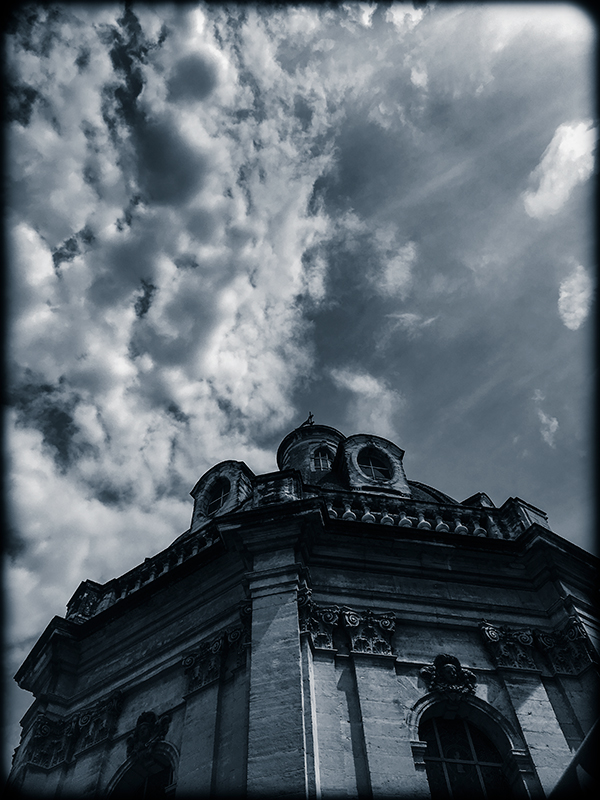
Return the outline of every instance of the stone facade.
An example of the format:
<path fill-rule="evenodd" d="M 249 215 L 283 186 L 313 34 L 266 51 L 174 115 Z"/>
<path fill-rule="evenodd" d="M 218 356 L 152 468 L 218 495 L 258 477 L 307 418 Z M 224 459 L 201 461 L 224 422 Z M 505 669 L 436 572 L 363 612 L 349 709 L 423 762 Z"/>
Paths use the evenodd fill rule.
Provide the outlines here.
<path fill-rule="evenodd" d="M 66 619 L 54 618 L 16 675 L 19 685 L 36 696 L 23 721 L 22 741 L 15 754 L 10 783 L 13 791 L 38 796 L 188 796 L 429 798 L 435 781 L 451 782 L 456 797 L 468 796 L 459 781 L 469 780 L 474 797 L 480 784 L 504 786 L 503 796 L 544 798 L 574 769 L 572 761 L 595 722 L 597 679 L 596 624 L 591 596 L 597 580 L 597 560 L 552 532 L 543 512 L 514 497 L 497 509 L 483 492 L 460 503 L 437 490 L 406 478 L 402 450 L 388 440 L 362 434 L 347 438 L 330 427 L 307 424 L 287 435 L 278 451 L 279 472 L 257 476 L 242 462 L 227 461 L 212 468 L 195 486 L 191 528 L 165 550 L 107 585 L 84 581 L 68 604 Z M 442 737 L 457 744 L 463 734 L 471 749 L 449 751 Z"/>

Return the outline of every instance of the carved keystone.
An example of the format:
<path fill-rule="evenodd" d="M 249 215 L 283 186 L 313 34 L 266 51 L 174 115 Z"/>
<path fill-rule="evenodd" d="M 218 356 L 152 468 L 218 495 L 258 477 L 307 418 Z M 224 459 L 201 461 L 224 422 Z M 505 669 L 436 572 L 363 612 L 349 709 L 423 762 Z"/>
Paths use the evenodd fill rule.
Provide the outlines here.
<path fill-rule="evenodd" d="M 471 695 L 475 693 L 476 677 L 471 670 L 461 667 L 459 660 L 454 656 L 446 654 L 440 654 L 435 657 L 432 666 L 423 667 L 419 672 L 427 684 L 430 692 L 436 691 L 447 694 L 460 694 Z"/>
<path fill-rule="evenodd" d="M 149 763 L 154 761 L 154 751 L 158 743 L 163 741 L 168 730 L 171 720 L 171 715 L 168 713 L 164 714 L 159 717 L 153 712 L 143 712 L 138 718 L 134 732 L 127 738 L 127 756 L 136 760 Z"/>

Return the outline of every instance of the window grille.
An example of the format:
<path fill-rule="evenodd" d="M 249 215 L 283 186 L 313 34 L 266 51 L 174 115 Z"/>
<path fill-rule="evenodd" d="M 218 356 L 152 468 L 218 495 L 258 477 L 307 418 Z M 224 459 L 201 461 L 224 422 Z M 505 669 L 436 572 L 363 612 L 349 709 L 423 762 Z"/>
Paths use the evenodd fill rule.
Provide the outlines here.
<path fill-rule="evenodd" d="M 385 456 L 372 448 L 365 448 L 359 453 L 357 461 L 360 468 L 365 475 L 372 479 L 390 479 L 392 473 L 390 465 Z"/>
<path fill-rule="evenodd" d="M 511 790 L 505 775 L 505 767 L 503 759 L 496 747 L 483 732 L 470 722 L 462 718 L 450 720 L 434 716 L 420 725 L 420 739 L 428 743 L 424 758 L 431 792 L 432 800 L 462 800 L 462 798 L 490 800 L 501 797 L 511 797 Z"/>
<path fill-rule="evenodd" d="M 333 459 L 331 451 L 328 448 L 322 447 L 316 450 L 313 455 L 313 460 L 315 471 L 324 471 L 322 472 L 330 471 L 332 465 Z"/>
<path fill-rule="evenodd" d="M 209 516 L 215 513 L 223 507 L 230 493 L 230 482 L 225 478 L 221 478 L 216 483 L 208 494 L 206 513 Z"/>

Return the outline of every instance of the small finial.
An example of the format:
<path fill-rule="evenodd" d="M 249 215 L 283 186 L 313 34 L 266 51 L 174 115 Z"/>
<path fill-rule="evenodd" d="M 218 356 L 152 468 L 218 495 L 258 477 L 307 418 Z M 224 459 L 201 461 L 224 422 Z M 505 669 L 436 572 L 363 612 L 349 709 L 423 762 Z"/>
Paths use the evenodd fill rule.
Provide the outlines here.
<path fill-rule="evenodd" d="M 314 423 L 314 417 L 311 411 L 309 414 L 307 420 L 299 427 L 302 427 L 315 424 Z"/>

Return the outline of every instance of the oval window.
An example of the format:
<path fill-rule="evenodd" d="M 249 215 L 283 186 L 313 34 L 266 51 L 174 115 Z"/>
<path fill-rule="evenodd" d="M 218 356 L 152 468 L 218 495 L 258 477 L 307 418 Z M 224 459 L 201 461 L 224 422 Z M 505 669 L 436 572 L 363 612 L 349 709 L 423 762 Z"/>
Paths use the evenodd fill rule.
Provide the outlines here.
<path fill-rule="evenodd" d="M 227 478 L 221 477 L 215 483 L 208 493 L 207 500 L 206 514 L 209 516 L 214 514 L 222 508 L 227 500 L 230 493 L 231 486 L 229 481 Z"/>
<path fill-rule="evenodd" d="M 375 448 L 369 447 L 360 451 L 357 460 L 359 467 L 364 474 L 371 479 L 380 479 L 389 480 L 392 475 L 392 471 L 390 463 L 386 456 Z"/>

